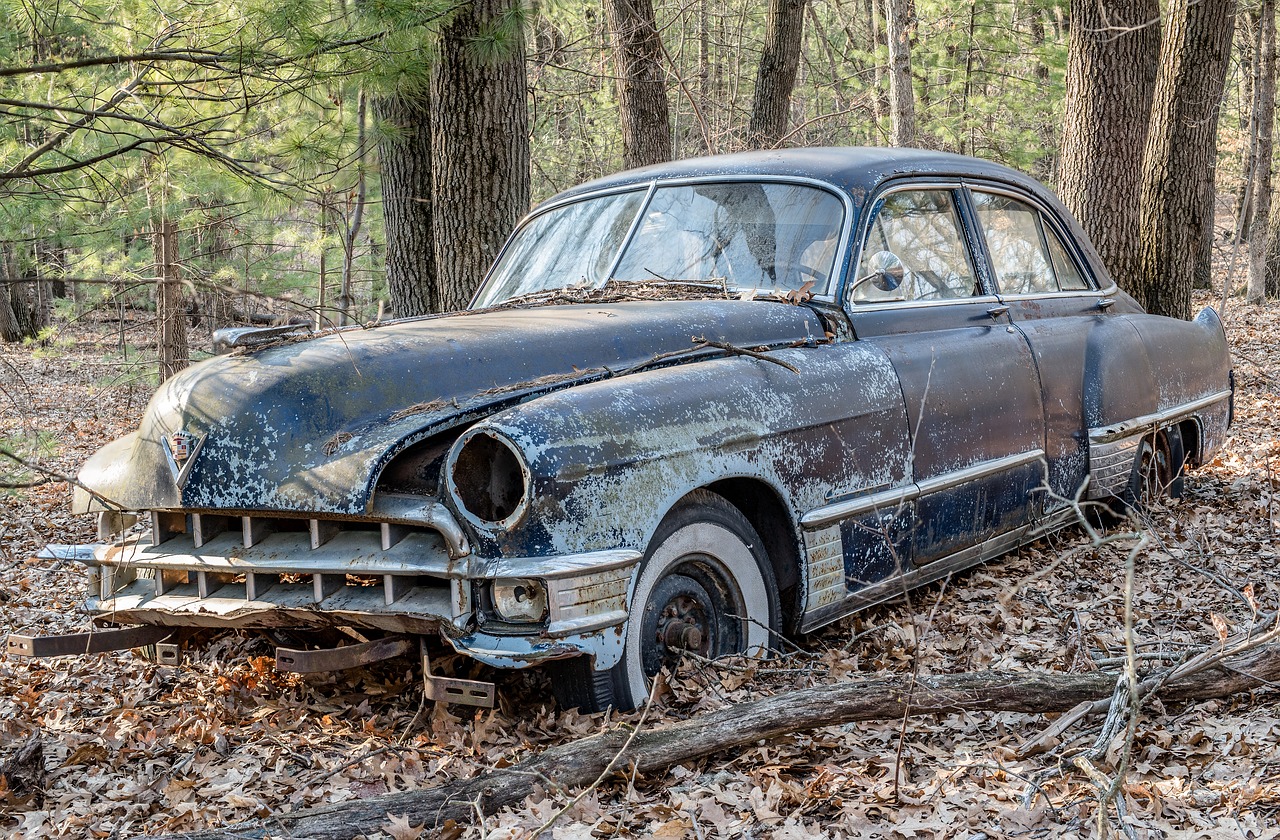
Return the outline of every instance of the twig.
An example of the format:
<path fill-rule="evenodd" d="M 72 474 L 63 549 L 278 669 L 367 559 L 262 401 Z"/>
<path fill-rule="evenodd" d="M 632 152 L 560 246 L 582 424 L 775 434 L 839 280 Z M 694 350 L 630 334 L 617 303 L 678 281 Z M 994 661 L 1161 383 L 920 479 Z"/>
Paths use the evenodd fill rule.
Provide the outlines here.
<path fill-rule="evenodd" d="M 663 673 L 659 672 L 653 679 L 653 684 L 639 719 L 626 740 L 593 783 L 581 791 L 533 832 L 532 836 L 535 840 L 553 826 L 555 822 L 590 793 L 598 788 L 613 771 L 617 764 L 626 753 L 644 725 L 656 697 L 665 681 Z"/>
<path fill-rule="evenodd" d="M 736 355 L 745 356 L 779 365 L 798 375 L 800 372 L 798 368 L 782 360 L 751 350 L 726 343 L 710 340 L 704 337 L 697 337 L 693 339 L 697 344 L 699 349 L 703 347 L 712 347 Z"/>
<path fill-rule="evenodd" d="M 392 745 L 387 745 L 352 759 L 335 768 L 325 770 L 326 776 L 335 776 L 343 772 L 351 767 L 359 764 L 370 758 L 383 754 L 393 749 Z"/>

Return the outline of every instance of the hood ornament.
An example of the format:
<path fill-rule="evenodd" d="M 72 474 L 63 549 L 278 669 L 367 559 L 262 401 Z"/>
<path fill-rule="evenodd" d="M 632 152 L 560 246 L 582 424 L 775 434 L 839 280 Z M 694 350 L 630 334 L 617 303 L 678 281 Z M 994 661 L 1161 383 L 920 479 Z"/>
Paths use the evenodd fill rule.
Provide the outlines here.
<path fill-rule="evenodd" d="M 175 484 L 180 490 L 184 487 L 199 451 L 202 447 L 207 435 L 195 435 L 185 431 L 179 430 L 161 439 Z"/>

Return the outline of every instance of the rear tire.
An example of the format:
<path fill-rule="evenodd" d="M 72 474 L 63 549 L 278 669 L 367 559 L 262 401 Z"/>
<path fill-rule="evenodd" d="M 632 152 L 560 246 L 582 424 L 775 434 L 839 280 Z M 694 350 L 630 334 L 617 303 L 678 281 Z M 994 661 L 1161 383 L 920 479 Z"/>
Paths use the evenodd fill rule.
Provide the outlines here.
<path fill-rule="evenodd" d="M 1120 513 L 1132 512 L 1141 513 L 1163 497 L 1179 498 L 1182 493 L 1182 476 L 1185 463 L 1185 453 L 1179 428 L 1170 427 L 1143 438 L 1136 453 L 1128 484 L 1120 498 Z"/>

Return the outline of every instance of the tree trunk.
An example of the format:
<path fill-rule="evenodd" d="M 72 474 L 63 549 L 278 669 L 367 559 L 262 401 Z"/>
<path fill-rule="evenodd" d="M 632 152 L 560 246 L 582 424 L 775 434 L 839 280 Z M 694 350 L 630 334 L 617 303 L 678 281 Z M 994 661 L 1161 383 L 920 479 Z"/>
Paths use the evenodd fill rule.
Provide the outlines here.
<path fill-rule="evenodd" d="M 365 156 L 367 101 L 365 93 L 361 91 L 358 96 L 357 121 L 357 184 L 354 193 L 350 215 L 346 217 L 346 231 L 343 240 L 343 259 L 338 300 L 338 326 L 346 326 L 353 304 L 353 276 L 356 246 L 363 222 L 367 193 L 367 182 L 365 170 Z"/>
<path fill-rule="evenodd" d="M 518 220 L 528 211 L 530 202 L 529 157 L 529 132 L 522 0 L 472 0 L 442 32 L 440 56 L 432 74 L 432 96 L 435 106 L 431 128 L 433 169 L 431 189 L 437 284 L 429 301 L 432 312 L 464 309 Z"/>
<path fill-rule="evenodd" d="M 1208 274 L 1211 255 L 1209 249 L 1213 203 L 1213 175 L 1219 107 L 1229 59 L 1236 0 L 1173 0 L 1169 8 L 1144 163 L 1140 207 L 1141 229 L 1138 271 L 1126 289 L 1150 312 L 1184 319 L 1190 317 L 1190 296 L 1196 277 Z"/>
<path fill-rule="evenodd" d="M 374 99 L 371 103 L 376 121 L 380 124 L 378 152 L 380 164 L 385 240 L 385 267 L 392 308 L 401 318 L 434 312 L 432 301 L 439 299 L 433 232 L 431 108 L 429 92 L 418 95 L 406 94 Z"/>
<path fill-rule="evenodd" d="M 156 311 L 158 331 L 157 344 L 159 359 L 159 375 L 161 383 L 189 365 L 189 356 L 186 323 L 186 305 L 177 266 L 177 227 L 171 220 L 162 220 L 154 236 L 154 247 L 158 276 Z"/>
<path fill-rule="evenodd" d="M 1272 155 L 1275 112 L 1276 55 L 1275 0 L 1261 0 L 1260 41 L 1261 53 L 1254 100 L 1255 121 L 1257 126 L 1256 160 L 1252 173 L 1253 181 L 1251 217 L 1249 224 L 1250 240 L 1247 302 L 1262 303 L 1267 293 L 1266 273 L 1267 231 L 1263 226 L 1269 219 L 1272 200 Z"/>
<path fill-rule="evenodd" d="M 771 148 L 776 146 L 786 134 L 789 122 L 791 99 L 800 60 L 806 0 L 770 0 L 764 46 L 757 72 L 749 128 L 749 140 L 752 148 Z"/>
<path fill-rule="evenodd" d="M 1159 0 L 1117 0 L 1103 5 L 1102 0 L 1072 0 L 1068 73 L 1058 194 L 1084 227 L 1113 278 L 1127 288 L 1138 268 L 1139 206 L 1143 157 L 1160 54 Z M 1138 27 L 1119 36 L 1107 27 Z"/>
<path fill-rule="evenodd" d="M 1261 41 L 1260 13 L 1255 10 L 1245 10 L 1240 14 L 1241 24 L 1245 30 L 1237 40 L 1239 66 L 1251 68 L 1249 72 L 1240 72 L 1241 108 L 1249 107 L 1249 114 L 1245 136 L 1249 139 L 1241 166 L 1242 178 L 1234 197 L 1234 223 L 1233 237 L 1248 238 L 1247 228 L 1251 214 L 1251 208 L 1244 205 L 1247 198 L 1251 198 L 1249 187 L 1257 148 L 1257 107 L 1256 89 L 1261 67 L 1262 46 Z"/>
<path fill-rule="evenodd" d="M 3 281 L 0 285 L 0 340 L 10 344 L 21 341 L 25 336 L 13 304 L 15 292 L 19 288 L 17 262 L 13 255 L 11 247 L 5 247 L 0 243 L 0 275 L 3 275 Z"/>
<path fill-rule="evenodd" d="M 878 143 L 883 136 L 883 126 L 885 113 L 888 108 L 885 96 L 885 66 L 880 62 L 879 51 L 881 46 L 886 46 L 879 18 L 879 3 L 875 0 L 864 0 L 864 11 L 868 24 L 868 42 L 867 49 L 873 63 L 873 88 L 871 101 L 874 126 L 871 136 L 874 143 Z"/>
<path fill-rule="evenodd" d="M 45 296 L 41 287 L 46 282 L 41 280 L 38 262 L 33 257 L 28 260 L 29 264 L 26 268 L 22 267 L 16 244 L 0 250 L 0 273 L 4 274 L 4 283 L 0 285 L 0 339 L 10 343 L 36 337 L 49 323 L 50 310 L 45 305 Z"/>
<path fill-rule="evenodd" d="M 259 837 L 267 826 L 273 834 L 332 840 L 375 831 L 387 823 L 387 814 L 408 817 L 411 824 L 441 825 L 447 820 L 468 823 L 478 811 L 488 814 L 520 803 L 538 786 L 553 783 L 569 790 L 592 784 L 609 766 L 642 774 L 783 735 L 852 722 L 971 711 L 1061 712 L 1112 696 L 1119 675 L 1113 673 L 980 672 L 919 678 L 914 684 L 908 675 L 858 680 L 788 692 L 732 706 L 657 730 L 641 730 L 624 750 L 631 728 L 626 726 L 549 749 L 507 768 L 483 772 L 473 778 L 431 789 L 404 792 L 273 815 L 266 824 L 259 821 L 175 836 L 193 840 Z M 1198 701 L 1264 687 L 1280 678 L 1280 646 L 1263 646 L 1224 665 L 1215 666 L 1159 687 L 1157 695 L 1165 701 Z"/>
<path fill-rule="evenodd" d="M 888 44 L 891 129 L 891 145 L 904 147 L 913 146 L 916 142 L 914 95 L 911 76 L 910 33 L 912 22 L 908 0 L 886 0 L 886 28 Z"/>
<path fill-rule="evenodd" d="M 622 131 L 624 166 L 631 168 L 665 162 L 673 158 L 668 99 L 662 65 L 662 45 L 651 0 L 605 0 L 604 5 L 612 42 L 616 68 L 618 105 Z"/>

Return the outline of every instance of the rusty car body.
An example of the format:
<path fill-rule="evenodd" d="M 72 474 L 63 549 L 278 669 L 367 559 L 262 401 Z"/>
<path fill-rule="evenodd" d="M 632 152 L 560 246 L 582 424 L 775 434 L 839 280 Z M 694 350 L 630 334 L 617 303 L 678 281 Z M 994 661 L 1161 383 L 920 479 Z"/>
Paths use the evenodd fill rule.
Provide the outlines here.
<path fill-rule="evenodd" d="M 102 545 L 82 557 L 91 577 L 85 608 L 99 625 L 252 628 L 351 627 L 373 640 L 437 636 L 458 652 L 503 669 L 551 663 L 562 700 L 589 708 L 638 705 L 662 663 L 688 649 L 707 656 L 772 647 L 774 634 L 806 632 L 1071 524 L 1081 500 L 1142 501 L 1143 494 L 1179 489 L 1183 467 L 1204 464 L 1225 442 L 1234 390 L 1224 330 L 1211 308 L 1189 322 L 1148 315 L 1112 281 L 1076 221 L 1042 185 L 1001 165 L 921 150 L 827 148 L 754 153 L 690 160 L 622 173 L 575 188 L 535 209 L 513 235 L 468 311 L 306 335 L 286 329 L 230 335 L 231 352 L 175 375 L 156 391 L 137 432 L 105 447 L 80 472 L 75 510 L 100 513 Z"/>

